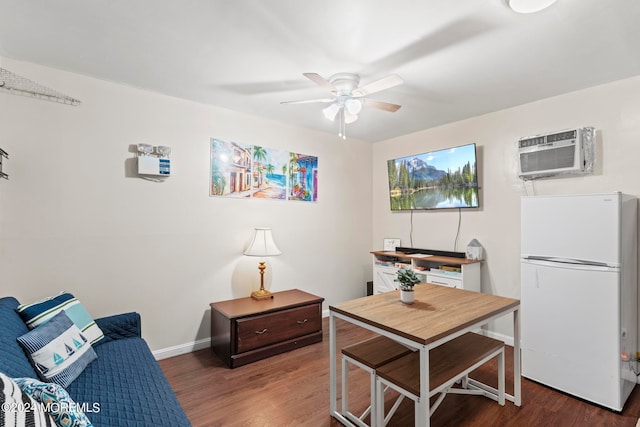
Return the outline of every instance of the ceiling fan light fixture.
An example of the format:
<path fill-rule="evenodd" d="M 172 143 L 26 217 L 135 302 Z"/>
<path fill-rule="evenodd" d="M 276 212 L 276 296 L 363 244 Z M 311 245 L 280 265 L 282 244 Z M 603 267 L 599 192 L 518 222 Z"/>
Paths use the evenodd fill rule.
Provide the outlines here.
<path fill-rule="evenodd" d="M 356 115 L 360 113 L 362 109 L 363 105 L 361 100 L 351 98 L 347 100 L 346 99 L 345 106 L 346 110 L 349 114 L 354 115 Z"/>
<path fill-rule="evenodd" d="M 336 103 L 332 103 L 332 104 L 322 110 L 324 115 L 328 120 L 333 121 L 334 121 L 340 109 L 340 108 Z"/>
<path fill-rule="evenodd" d="M 359 114 L 365 106 L 389 112 L 397 111 L 402 106 L 386 102 L 367 99 L 366 97 L 370 95 L 404 83 L 403 79 L 397 75 L 393 74 L 369 83 L 363 86 L 359 86 L 360 76 L 353 73 L 338 73 L 326 79 L 316 73 L 303 73 L 304 76 L 331 93 L 333 98 L 310 99 L 295 101 L 284 101 L 280 104 L 327 103 L 331 103 L 321 111 L 327 119 L 333 122 L 338 121 L 338 136 L 346 140 L 346 125 L 359 120 Z"/>
<path fill-rule="evenodd" d="M 356 114 L 352 114 L 347 110 L 346 109 L 344 118 L 345 124 L 350 124 L 354 122 L 359 119 L 357 118 L 360 117 Z"/>
<path fill-rule="evenodd" d="M 514 11 L 518 13 L 526 14 L 531 13 L 535 13 L 545 9 L 549 7 L 557 1 L 555 0 L 506 0 L 506 2 L 510 8 Z"/>

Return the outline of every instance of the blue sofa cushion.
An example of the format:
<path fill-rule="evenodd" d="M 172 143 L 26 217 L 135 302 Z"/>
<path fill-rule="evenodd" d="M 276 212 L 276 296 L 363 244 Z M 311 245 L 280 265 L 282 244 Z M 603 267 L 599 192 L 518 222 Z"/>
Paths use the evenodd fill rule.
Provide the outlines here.
<path fill-rule="evenodd" d="M 36 373 L 19 344 L 16 338 L 28 332 L 29 330 L 21 318 L 15 310 L 20 303 L 13 297 L 0 298 L 0 327 L 2 331 L 0 334 L 0 371 L 6 374 L 10 377 L 25 377 L 38 378 Z"/>
<path fill-rule="evenodd" d="M 124 338 L 103 343 L 95 348 L 99 363 L 92 363 L 84 371 L 67 389 L 71 397 L 79 404 L 85 403 L 84 408 L 94 408 L 96 403 L 100 406 L 98 411 L 85 410 L 86 414 L 94 425 L 115 427 L 122 426 L 171 426 L 175 427 L 191 425 L 164 375 L 143 338 Z"/>
<path fill-rule="evenodd" d="M 72 381 L 76 379 L 89 363 L 96 359 L 96 355 L 89 341 L 63 310 L 48 321 L 25 334 L 16 338 L 28 354 L 40 378 L 46 381 L 56 383 L 66 388 Z"/>

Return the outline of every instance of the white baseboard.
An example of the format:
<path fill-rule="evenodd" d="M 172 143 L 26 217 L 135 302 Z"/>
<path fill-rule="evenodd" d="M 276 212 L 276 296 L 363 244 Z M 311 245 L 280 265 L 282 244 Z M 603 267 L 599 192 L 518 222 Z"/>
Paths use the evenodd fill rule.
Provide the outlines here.
<path fill-rule="evenodd" d="M 513 346 L 514 340 L 512 336 L 510 336 L 483 329 L 482 332 L 483 330 L 484 335 L 504 342 L 506 345 Z"/>
<path fill-rule="evenodd" d="M 191 342 L 170 347 L 153 351 L 152 353 L 156 360 L 159 360 L 184 354 L 207 348 L 211 346 L 211 338 L 206 338 L 197 341 Z"/>

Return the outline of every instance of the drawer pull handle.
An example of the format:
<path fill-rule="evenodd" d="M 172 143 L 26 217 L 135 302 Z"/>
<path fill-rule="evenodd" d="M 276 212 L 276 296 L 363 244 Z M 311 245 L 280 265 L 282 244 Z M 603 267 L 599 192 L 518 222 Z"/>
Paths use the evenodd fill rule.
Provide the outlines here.
<path fill-rule="evenodd" d="M 255 334 L 257 334 L 261 335 L 267 332 L 267 328 L 266 328 L 261 331 L 255 331 Z"/>
<path fill-rule="evenodd" d="M 308 319 L 305 318 L 305 319 L 301 321 L 299 320 L 298 319 L 297 324 L 302 325 L 306 323 L 307 323 Z"/>
<path fill-rule="evenodd" d="M 457 288 L 457 285 L 452 285 L 448 283 L 441 282 L 435 281 L 430 282 L 437 285 L 440 285 L 452 288 Z"/>

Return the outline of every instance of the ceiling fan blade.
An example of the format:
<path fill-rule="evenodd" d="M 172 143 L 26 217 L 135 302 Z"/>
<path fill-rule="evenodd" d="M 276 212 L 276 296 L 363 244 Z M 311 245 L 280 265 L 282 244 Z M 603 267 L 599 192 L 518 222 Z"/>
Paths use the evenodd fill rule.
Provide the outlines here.
<path fill-rule="evenodd" d="M 336 87 L 317 73 L 303 73 L 303 75 L 318 85 L 328 90 L 333 93 L 338 91 Z"/>
<path fill-rule="evenodd" d="M 352 96 L 357 97 L 361 97 L 369 95 L 404 83 L 404 81 L 399 75 L 393 74 L 386 77 L 370 83 L 369 83 L 352 91 Z"/>
<path fill-rule="evenodd" d="M 287 101 L 283 101 L 279 103 L 283 104 L 296 104 L 317 103 L 328 103 L 332 102 L 336 99 L 334 98 L 324 98 L 320 99 L 315 99 L 303 100 Z"/>
<path fill-rule="evenodd" d="M 368 99 L 363 99 L 365 106 L 374 108 L 390 112 L 395 112 L 402 107 L 400 105 L 386 102 Z"/>

